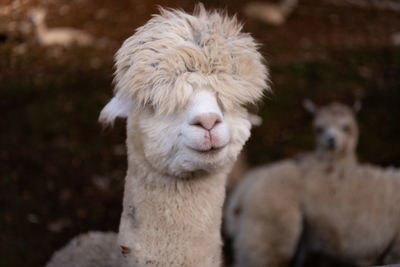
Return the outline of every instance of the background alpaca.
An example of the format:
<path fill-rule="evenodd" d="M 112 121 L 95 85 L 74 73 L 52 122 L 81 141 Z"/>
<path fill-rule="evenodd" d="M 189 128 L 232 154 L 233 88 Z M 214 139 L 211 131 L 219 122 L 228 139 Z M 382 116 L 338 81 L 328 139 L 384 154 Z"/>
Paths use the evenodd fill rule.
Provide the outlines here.
<path fill-rule="evenodd" d="M 298 3 L 298 0 L 283 0 L 278 3 L 274 3 L 252 2 L 245 6 L 245 13 L 250 17 L 258 19 L 266 23 L 278 26 L 283 24 L 296 7 Z"/>
<path fill-rule="evenodd" d="M 100 119 L 103 123 L 113 123 L 116 117 L 127 117 L 128 169 L 126 179 L 122 214 L 117 244 L 122 248 L 122 266 L 219 266 L 221 262 L 221 243 L 220 230 L 226 178 L 236 158 L 250 134 L 251 125 L 247 111 L 241 106 L 259 99 L 267 87 L 267 70 L 252 38 L 247 34 L 241 32 L 241 26 L 235 18 L 230 18 L 216 11 L 207 12 L 201 4 L 192 16 L 181 11 L 161 9 L 161 14 L 154 17 L 131 37 L 126 40 L 116 55 L 116 95 L 101 112 Z M 84 266 L 97 266 L 97 258 L 79 258 L 81 248 L 79 242 L 72 241 L 65 249 L 55 255 L 47 266 L 65 266 L 74 262 Z M 84 242 L 84 248 L 103 246 L 100 240 L 109 236 L 105 236 Z M 115 247 L 112 242 L 108 242 L 104 245 Z M 115 250 L 110 249 L 110 256 L 114 255 Z M 108 251 L 102 247 L 101 251 Z"/>
<path fill-rule="evenodd" d="M 236 189 L 229 200 L 226 214 L 227 232 L 234 238 L 235 266 L 278 266 L 287 265 L 294 256 L 300 243 L 300 253 L 316 252 L 333 256 L 342 261 L 360 265 L 369 265 L 400 262 L 400 250 L 398 233 L 400 229 L 400 209 L 397 204 L 400 199 L 398 192 L 400 188 L 400 172 L 357 163 L 354 151 L 358 135 L 357 125 L 351 108 L 338 104 L 334 104 L 317 109 L 311 102 L 306 102 L 306 108 L 315 114 L 314 125 L 317 147 L 315 152 L 293 159 L 286 160 L 250 171 Z"/>
<path fill-rule="evenodd" d="M 37 8 L 30 11 L 30 15 L 35 28 L 36 36 L 40 44 L 46 46 L 60 45 L 66 47 L 74 44 L 84 46 L 91 45 L 94 41 L 93 37 L 83 31 L 77 29 L 69 28 L 48 28 L 45 21 L 46 15 L 46 10 L 41 8 Z"/>

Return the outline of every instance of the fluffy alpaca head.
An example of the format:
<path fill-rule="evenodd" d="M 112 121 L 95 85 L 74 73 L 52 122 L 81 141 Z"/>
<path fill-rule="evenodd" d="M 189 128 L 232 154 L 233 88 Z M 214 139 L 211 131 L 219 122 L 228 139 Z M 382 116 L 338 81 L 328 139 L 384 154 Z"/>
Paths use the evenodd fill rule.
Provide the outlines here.
<path fill-rule="evenodd" d="M 313 129 L 314 127 L 316 138 L 317 150 L 339 155 L 346 155 L 353 154 L 357 144 L 359 132 L 355 114 L 359 108 L 357 102 L 353 108 L 347 106 L 339 103 L 333 103 L 329 105 L 317 108 L 311 101 L 306 100 L 304 104 L 307 110 L 311 112 L 314 116 Z"/>
<path fill-rule="evenodd" d="M 43 22 L 46 16 L 46 10 L 42 8 L 35 8 L 31 10 L 30 9 L 29 13 L 28 13 L 31 18 L 33 22 L 33 23 L 38 24 Z"/>
<path fill-rule="evenodd" d="M 116 117 L 128 117 L 128 131 L 135 132 L 135 137 L 140 136 L 140 146 L 147 161 L 158 170 L 175 175 L 201 170 L 211 170 L 233 162 L 249 135 L 250 124 L 247 112 L 243 106 L 256 101 L 262 96 L 264 90 L 268 90 L 268 72 L 254 40 L 250 35 L 241 32 L 241 26 L 236 20 L 216 11 L 208 12 L 200 4 L 192 16 L 181 11 L 161 9 L 161 14 L 155 16 L 132 36 L 126 40 L 116 55 L 115 96 L 103 110 L 100 116 L 100 121 L 111 124 Z"/>

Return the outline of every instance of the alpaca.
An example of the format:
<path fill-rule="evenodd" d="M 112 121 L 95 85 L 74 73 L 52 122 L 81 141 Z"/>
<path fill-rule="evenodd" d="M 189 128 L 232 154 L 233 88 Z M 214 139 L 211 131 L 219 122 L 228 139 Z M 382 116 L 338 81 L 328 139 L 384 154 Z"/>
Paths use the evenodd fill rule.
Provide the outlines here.
<path fill-rule="evenodd" d="M 221 266 L 221 237 L 220 230 L 226 178 L 236 158 L 250 134 L 251 125 L 247 111 L 243 106 L 258 100 L 265 90 L 269 90 L 267 69 L 252 37 L 248 34 L 240 32 L 242 27 L 237 20 L 217 11 L 208 11 L 200 4 L 192 15 L 176 10 L 162 10 L 132 36 L 126 40 L 116 55 L 115 96 L 104 108 L 100 115 L 100 121 L 111 125 L 116 117 L 127 117 L 127 129 L 128 167 L 125 183 L 122 213 L 116 247 L 121 247 L 121 266 Z M 80 258 L 79 241 L 68 245 L 50 260 L 48 266 L 66 266 L 76 264 L 80 266 L 97 266 L 97 258 Z M 94 241 L 90 244 L 85 244 L 85 248 L 101 246 L 104 252 L 103 242 Z"/>
<path fill-rule="evenodd" d="M 366 164 L 358 164 L 354 153 L 358 137 L 358 129 L 353 109 L 340 104 L 333 104 L 325 107 L 317 108 L 310 102 L 306 102 L 306 108 L 315 114 L 314 123 L 317 147 L 315 151 L 293 159 L 285 160 L 249 171 L 229 199 L 226 211 L 226 232 L 232 237 L 235 256 L 235 266 L 286 266 L 295 255 L 307 255 L 307 253 L 319 253 L 332 256 L 341 261 L 361 266 L 394 263 L 400 263 L 400 208 L 398 204 L 400 200 L 400 170 L 386 169 Z"/>
<path fill-rule="evenodd" d="M 275 4 L 264 3 L 258 2 L 253 2 L 246 5 L 244 11 L 247 16 L 255 18 L 260 20 L 266 23 L 278 26 L 284 24 L 287 18 L 293 11 L 298 4 L 298 0 L 283 0 L 279 3 Z"/>
<path fill-rule="evenodd" d="M 45 21 L 46 15 L 46 10 L 39 8 L 30 11 L 30 15 L 36 31 L 36 35 L 38 40 L 41 45 L 45 46 L 49 46 L 58 45 L 66 47 L 75 44 L 82 46 L 87 46 L 93 44 L 94 40 L 93 37 L 83 31 L 71 28 L 47 28 Z"/>

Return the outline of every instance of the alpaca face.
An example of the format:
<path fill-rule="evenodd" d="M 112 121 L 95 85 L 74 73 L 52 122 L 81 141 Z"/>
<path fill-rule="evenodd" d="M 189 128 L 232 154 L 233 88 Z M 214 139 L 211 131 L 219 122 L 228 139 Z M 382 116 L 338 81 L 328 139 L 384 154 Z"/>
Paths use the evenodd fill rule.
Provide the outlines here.
<path fill-rule="evenodd" d="M 320 150 L 336 154 L 344 154 L 353 153 L 357 144 L 358 136 L 358 129 L 353 110 L 346 106 L 335 103 L 317 110 L 314 122 L 314 128 L 316 135 L 317 148 Z"/>
<path fill-rule="evenodd" d="M 139 127 L 133 132 L 140 132 L 142 152 L 147 162 L 154 168 L 164 173 L 175 176 L 185 177 L 199 171 L 211 172 L 217 169 L 228 167 L 234 162 L 243 145 L 250 135 L 250 129 L 251 125 L 247 118 L 247 112 L 243 109 L 233 112 L 223 112 L 219 104 L 216 95 L 210 91 L 201 90 L 194 93 L 187 107 L 179 112 L 168 114 L 159 114 L 150 108 L 138 116 L 134 115 L 136 122 L 134 127 Z M 138 138 L 133 135 L 127 138 Z"/>
<path fill-rule="evenodd" d="M 43 22 L 46 15 L 46 13 L 44 9 L 42 9 L 36 8 L 38 9 L 34 9 L 29 12 L 30 15 L 32 20 L 35 24 L 41 23 Z"/>

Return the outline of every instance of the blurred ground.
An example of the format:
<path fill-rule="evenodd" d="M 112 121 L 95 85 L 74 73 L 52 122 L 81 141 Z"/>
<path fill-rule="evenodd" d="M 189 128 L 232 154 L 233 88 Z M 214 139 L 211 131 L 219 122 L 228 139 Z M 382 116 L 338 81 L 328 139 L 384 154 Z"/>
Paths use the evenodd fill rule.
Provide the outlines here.
<path fill-rule="evenodd" d="M 103 230 L 117 230 L 121 208 L 123 181 L 126 168 L 124 123 L 120 120 L 112 130 L 103 131 L 97 122 L 98 113 L 112 93 L 113 55 L 124 39 L 131 35 L 135 28 L 147 21 L 158 5 L 192 10 L 194 2 L 182 0 L 171 1 L 105 0 L 0 0 L 0 207 L 0 266 L 43 266 L 53 251 L 61 247 L 72 236 L 90 229 Z M 259 109 L 264 121 L 263 125 L 255 129 L 246 149 L 248 160 L 251 165 L 264 163 L 290 156 L 312 148 L 312 139 L 309 127 L 310 119 L 301 107 L 301 100 L 307 96 L 319 104 L 340 100 L 350 105 L 358 97 L 363 99 L 363 108 L 360 113 L 361 137 L 358 151 L 360 160 L 387 166 L 391 165 L 400 166 L 400 146 L 398 142 L 400 130 L 400 48 L 393 44 L 392 35 L 400 30 L 400 13 L 347 5 L 337 5 L 332 1 L 301 0 L 295 12 L 283 26 L 273 27 L 244 17 L 241 11 L 246 1 L 204 1 L 205 6 L 226 8 L 230 14 L 237 13 L 245 23 L 245 27 L 262 45 L 262 51 L 270 66 L 274 93 L 267 96 Z M 96 45 L 85 48 L 45 48 L 38 44 L 27 14 L 30 9 L 38 6 L 45 7 L 49 12 L 47 19 L 49 27 L 67 26 L 82 29 L 96 37 Z"/>

